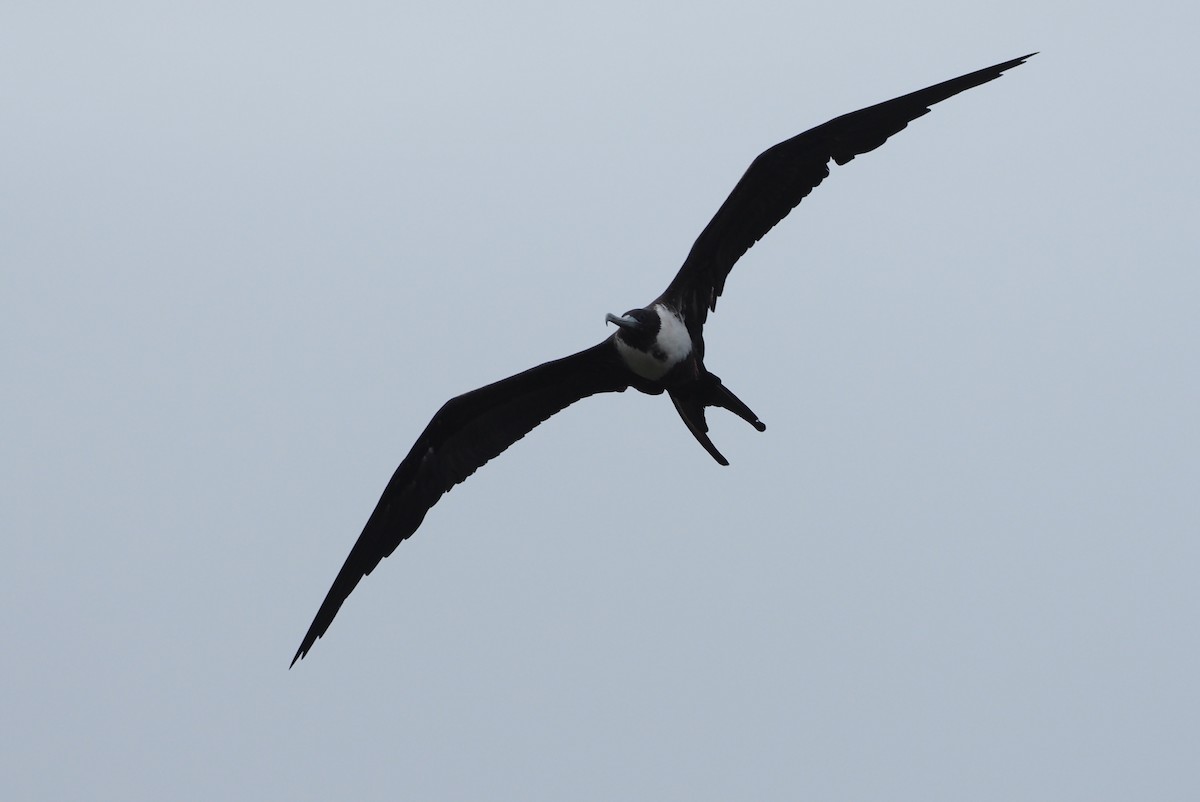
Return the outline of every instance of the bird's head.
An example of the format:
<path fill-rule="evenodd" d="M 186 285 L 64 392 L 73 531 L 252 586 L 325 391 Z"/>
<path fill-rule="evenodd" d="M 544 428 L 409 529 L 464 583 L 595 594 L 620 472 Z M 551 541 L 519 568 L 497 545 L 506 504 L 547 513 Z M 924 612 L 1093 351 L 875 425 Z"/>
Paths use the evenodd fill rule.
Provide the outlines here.
<path fill-rule="evenodd" d="M 610 313 L 606 315 L 606 322 L 615 324 L 618 328 L 617 335 L 624 343 L 639 350 L 648 350 L 655 341 L 660 331 L 662 322 L 658 312 L 651 309 L 640 308 L 631 310 L 620 316 Z"/>

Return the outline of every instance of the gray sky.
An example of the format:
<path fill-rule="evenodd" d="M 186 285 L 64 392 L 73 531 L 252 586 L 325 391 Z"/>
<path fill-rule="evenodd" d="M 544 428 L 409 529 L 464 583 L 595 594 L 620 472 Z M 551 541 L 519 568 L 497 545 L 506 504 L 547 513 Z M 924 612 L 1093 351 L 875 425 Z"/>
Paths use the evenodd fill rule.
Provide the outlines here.
<path fill-rule="evenodd" d="M 4 590 L 0 796 L 6 799 L 1033 800 L 1194 800 L 1200 792 L 1200 589 L 1200 279 L 1197 272 L 1197 10 L 1187 5 L 1014 2 L 975 11 L 957 3 L 562 4 L 212 3 L 9 3 L 0 35 L 0 356 L 0 585 Z M 713 439 L 734 464 L 722 470 L 694 443 L 665 399 L 626 394 L 589 400 L 552 420 L 444 499 L 417 533 L 361 585 L 309 657 L 289 673 L 287 663 L 395 465 L 444 399 L 604 338 L 603 317 L 655 298 L 749 161 L 765 147 L 829 118 L 1036 49 L 1043 53 L 999 80 L 947 101 L 887 144 L 835 173 L 737 266 L 709 330 L 708 363 L 769 425 L 761 435 L 730 414 L 713 416 Z"/>

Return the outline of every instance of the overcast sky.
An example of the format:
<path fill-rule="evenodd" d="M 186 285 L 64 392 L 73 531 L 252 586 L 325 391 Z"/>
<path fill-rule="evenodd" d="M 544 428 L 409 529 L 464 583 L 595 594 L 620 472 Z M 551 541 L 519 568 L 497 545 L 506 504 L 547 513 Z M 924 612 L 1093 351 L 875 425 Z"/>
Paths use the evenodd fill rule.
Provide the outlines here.
<path fill-rule="evenodd" d="M 31 800 L 1182 800 L 1200 798 L 1200 311 L 1196 7 L 1162 3 L 624 3 L 68 3 L 14 1 L 0 17 L 0 593 L 1 798 Z M 736 267 L 708 331 L 707 363 L 768 425 L 761 435 L 729 413 L 711 415 L 713 440 L 733 464 L 721 469 L 695 444 L 666 399 L 629 393 L 587 400 L 553 419 L 442 500 L 417 534 L 362 583 L 310 656 L 288 672 L 292 654 L 396 464 L 443 400 L 607 337 L 603 318 L 654 299 L 751 159 L 764 148 L 834 116 L 1038 49 L 1042 54 L 998 80 L 944 102 L 880 149 L 840 168 Z"/>

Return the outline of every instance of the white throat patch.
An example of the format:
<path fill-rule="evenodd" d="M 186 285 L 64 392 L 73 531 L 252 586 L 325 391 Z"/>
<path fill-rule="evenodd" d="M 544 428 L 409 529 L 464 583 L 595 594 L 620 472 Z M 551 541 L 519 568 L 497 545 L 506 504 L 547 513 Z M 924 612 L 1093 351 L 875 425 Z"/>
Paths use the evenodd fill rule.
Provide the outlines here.
<path fill-rule="evenodd" d="M 628 367 L 637 375 L 648 380 L 658 380 L 690 355 L 692 348 L 691 337 L 683 321 L 671 310 L 661 304 L 657 304 L 652 308 L 658 313 L 660 320 L 660 328 L 655 341 L 647 352 L 628 346 L 619 336 L 614 339 L 618 352 Z"/>

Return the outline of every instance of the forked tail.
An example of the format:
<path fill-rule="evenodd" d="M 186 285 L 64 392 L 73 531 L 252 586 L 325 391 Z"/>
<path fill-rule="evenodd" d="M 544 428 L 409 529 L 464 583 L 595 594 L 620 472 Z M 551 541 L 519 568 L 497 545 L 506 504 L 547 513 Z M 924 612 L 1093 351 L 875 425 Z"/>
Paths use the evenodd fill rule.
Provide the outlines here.
<path fill-rule="evenodd" d="M 715 374 L 705 372 L 696 382 L 669 391 L 676 410 L 695 438 L 720 465 L 729 465 L 728 461 L 717 449 L 708 436 L 708 426 L 705 415 L 705 408 L 710 406 L 724 408 L 739 416 L 759 431 L 764 431 L 766 427 L 750 409 L 727 388 Z"/>

